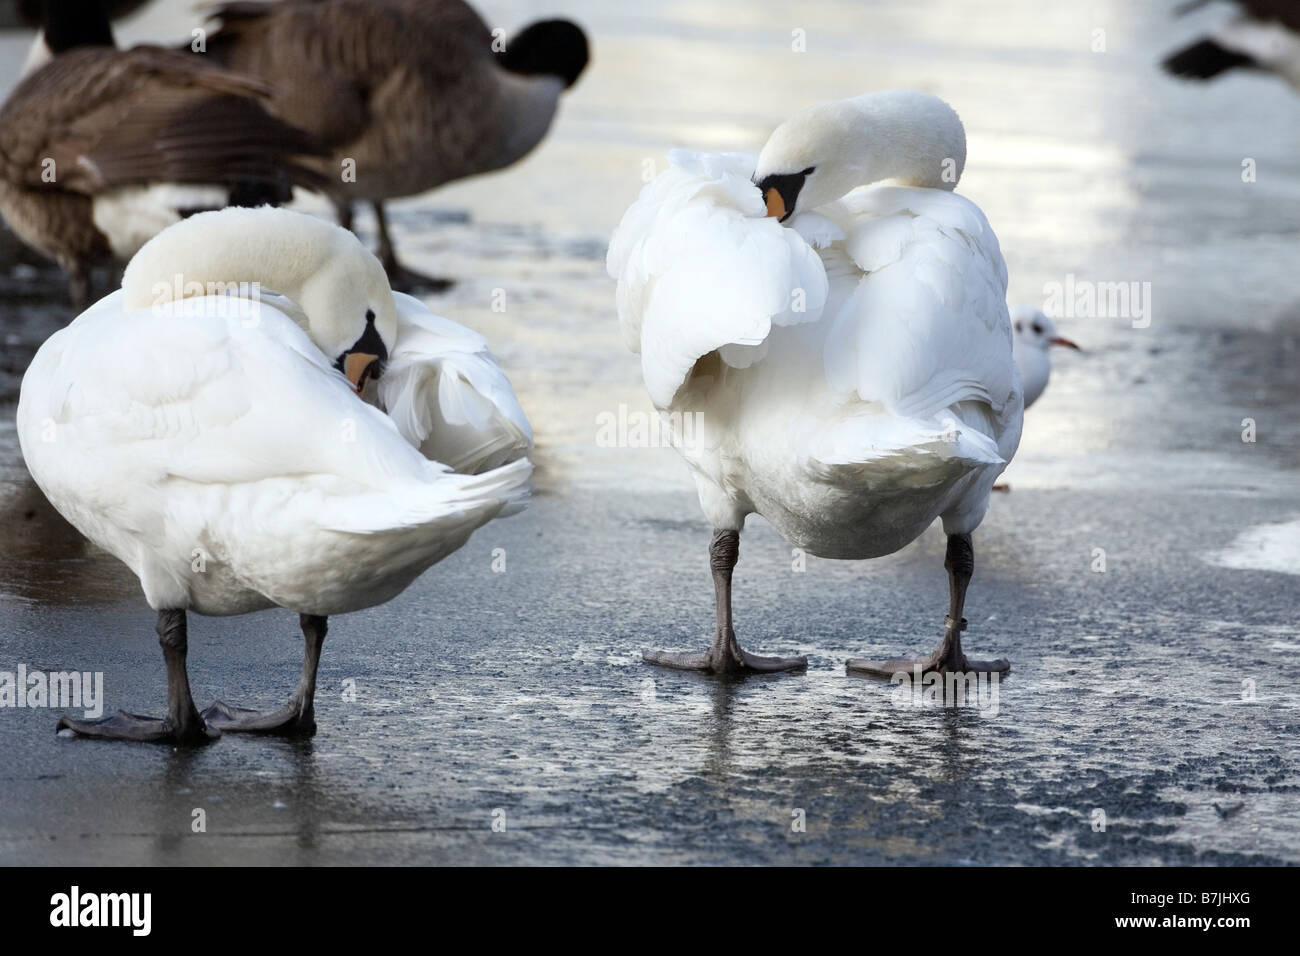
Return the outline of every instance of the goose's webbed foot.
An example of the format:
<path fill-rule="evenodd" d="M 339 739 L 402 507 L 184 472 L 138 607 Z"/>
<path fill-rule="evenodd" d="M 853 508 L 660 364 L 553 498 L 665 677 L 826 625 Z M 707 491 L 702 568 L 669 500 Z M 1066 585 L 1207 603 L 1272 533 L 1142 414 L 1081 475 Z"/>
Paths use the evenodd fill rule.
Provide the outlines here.
<path fill-rule="evenodd" d="M 405 267 L 394 258 L 384 263 L 390 286 L 395 291 L 411 294 L 422 292 L 442 293 L 454 285 L 454 280 L 430 276 Z"/>
<path fill-rule="evenodd" d="M 454 284 L 453 280 L 426 275 L 406 267 L 398 262 L 388 227 L 387 216 L 382 202 L 374 202 L 373 207 L 375 212 L 378 235 L 378 248 L 376 253 L 387 274 L 390 286 L 393 290 L 409 294 L 415 294 L 422 291 L 433 292 L 444 292 Z"/>

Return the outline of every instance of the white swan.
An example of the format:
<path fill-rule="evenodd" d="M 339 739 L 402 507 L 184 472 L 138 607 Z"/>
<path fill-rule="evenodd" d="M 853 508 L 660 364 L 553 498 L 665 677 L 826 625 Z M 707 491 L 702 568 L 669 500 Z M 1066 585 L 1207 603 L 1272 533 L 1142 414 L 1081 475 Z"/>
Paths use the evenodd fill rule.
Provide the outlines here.
<path fill-rule="evenodd" d="M 746 515 L 761 513 L 795 546 L 828 558 L 870 558 L 901 549 L 941 516 L 948 539 L 951 603 L 943 645 L 921 664 L 934 670 L 1008 670 L 1007 661 L 969 662 L 961 651 L 962 609 L 974 562 L 970 534 L 983 518 L 992 484 L 1017 448 L 1023 410 L 1005 302 L 1006 271 L 996 238 L 978 207 L 952 192 L 965 162 L 965 131 L 953 110 L 933 95 L 889 90 L 802 111 L 775 130 L 759 156 L 674 153 L 670 169 L 648 185 L 622 219 L 609 250 L 608 269 L 618 280 L 618 308 L 629 346 L 641 353 L 643 375 L 653 402 L 662 412 L 697 413 L 695 440 L 680 449 L 695 477 L 702 509 L 715 528 L 710 552 L 718 605 L 714 642 L 707 654 L 646 653 L 651 663 L 717 672 L 783 670 L 806 666 L 806 658 L 761 658 L 741 650 L 731 624 L 730 583 Z M 889 675 L 914 662 L 850 662 L 851 669 Z"/>
<path fill-rule="evenodd" d="M 121 287 L 44 343 L 23 379 L 17 421 L 22 453 L 35 480 L 57 510 L 90 539 L 135 571 L 157 619 L 168 673 L 168 716 L 160 721 L 123 713 L 98 721 L 64 721 L 60 724 L 87 736 L 194 743 L 226 730 L 311 733 L 315 674 L 328 616 L 367 608 L 391 599 L 488 521 L 523 507 L 531 465 L 521 456 L 532 438 L 510 390 L 476 336 L 391 293 L 382 267 L 349 232 L 310 216 L 263 207 L 199 214 L 158 234 L 130 261 Z M 306 647 L 301 681 L 286 707 L 263 715 L 217 703 L 199 715 L 186 676 L 186 611 L 223 616 L 279 606 L 300 612 Z M 458 429 L 448 442 L 468 471 L 511 458 L 518 460 L 476 475 L 459 475 L 420 454 L 416 442 L 437 445 L 436 430 L 446 421 Z M 356 397 L 375 380 L 392 417 Z M 257 286 L 225 287 L 234 283 L 261 283 L 288 298 L 256 298 Z M 477 447 L 463 434 L 478 423 L 490 433 Z M 514 430 L 519 441 L 507 453 L 497 432 Z M 386 383 L 385 360 L 399 371 L 396 389 Z M 448 331 L 447 348 L 435 340 Z"/>
<path fill-rule="evenodd" d="M 1011 309 L 1010 313 L 1013 329 L 1013 356 L 1020 375 L 1024 398 L 1024 406 L 1027 410 L 1041 395 L 1047 386 L 1051 371 L 1050 346 L 1063 346 L 1077 351 L 1081 348 L 1070 339 L 1060 336 L 1052 321 L 1042 310 L 1030 305 L 1020 305 Z"/>

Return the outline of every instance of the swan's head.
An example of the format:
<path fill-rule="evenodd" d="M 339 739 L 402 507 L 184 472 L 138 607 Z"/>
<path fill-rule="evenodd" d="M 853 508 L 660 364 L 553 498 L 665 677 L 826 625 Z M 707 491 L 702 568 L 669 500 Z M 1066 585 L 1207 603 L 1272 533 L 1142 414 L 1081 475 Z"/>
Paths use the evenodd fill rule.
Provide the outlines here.
<path fill-rule="evenodd" d="M 348 379 L 359 394 L 368 382 L 382 375 L 397 336 L 397 314 L 392 292 L 382 265 L 352 234 L 331 225 L 335 249 L 302 283 L 297 290 L 282 290 L 297 303 L 307 319 L 306 333 Z"/>
<path fill-rule="evenodd" d="M 1022 305 L 1011 308 L 1011 315 L 1014 339 L 1016 347 L 1037 349 L 1045 352 L 1053 345 L 1062 346 L 1081 351 L 1079 346 L 1070 339 L 1060 336 L 1051 319 L 1042 311 L 1032 306 Z"/>
<path fill-rule="evenodd" d="M 955 187 L 965 163 L 965 133 L 956 112 L 937 96 L 906 90 L 890 90 L 824 104 L 800 111 L 775 129 L 759 154 L 753 180 L 762 194 L 768 214 L 781 220 L 839 199 L 857 187 L 891 179 L 902 185 L 950 190 Z"/>
<path fill-rule="evenodd" d="M 783 222 L 797 213 L 836 200 L 859 183 L 852 182 L 840 188 L 839 181 L 843 179 L 838 146 L 843 141 L 843 132 L 821 107 L 799 113 L 779 126 L 768 140 L 760 154 L 753 179 L 763 196 L 768 214 Z"/>
<path fill-rule="evenodd" d="M 559 78 L 567 89 L 574 84 L 589 63 L 589 45 L 584 31 L 570 20 L 552 19 L 531 23 L 510 40 L 499 54 L 499 64 L 509 72 L 531 76 L 553 76 Z"/>
<path fill-rule="evenodd" d="M 350 232 L 314 216 L 273 207 L 232 208 L 195 214 L 157 234 L 130 260 L 121 283 L 128 308 L 158 306 L 179 298 L 211 296 L 214 284 L 224 289 L 248 283 L 290 299 L 295 308 L 281 307 L 360 392 L 368 380 L 379 377 L 397 338 L 396 305 L 382 265 Z"/>

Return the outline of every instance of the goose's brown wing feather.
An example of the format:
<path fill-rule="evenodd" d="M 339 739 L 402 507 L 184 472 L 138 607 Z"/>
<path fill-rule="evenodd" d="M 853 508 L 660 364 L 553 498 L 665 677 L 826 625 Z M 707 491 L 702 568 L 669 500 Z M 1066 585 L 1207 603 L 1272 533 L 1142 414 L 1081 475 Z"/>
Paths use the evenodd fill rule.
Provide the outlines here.
<path fill-rule="evenodd" d="M 396 86 L 402 88 L 414 101 L 452 92 L 491 62 L 491 31 L 473 9 L 458 0 L 281 0 L 277 2 L 241 1 L 218 5 L 211 13 L 221 21 L 221 28 L 208 38 L 208 54 L 233 70 L 262 78 L 271 86 L 276 111 L 304 129 L 324 145 L 338 147 L 364 136 Z M 481 42 L 466 42 L 467 37 L 481 37 Z"/>
<path fill-rule="evenodd" d="M 0 174 L 11 182 L 27 186 L 50 186 L 87 195 L 114 186 L 160 182 L 196 183 L 285 182 L 318 187 L 320 178 L 295 164 L 291 158 L 320 152 L 306 134 L 271 115 L 261 101 L 268 91 L 262 82 L 233 74 L 195 55 L 144 46 L 125 51 L 97 48 L 68 51 L 22 82 L 0 112 Z M 47 159 L 54 160 L 54 184 L 47 181 Z"/>

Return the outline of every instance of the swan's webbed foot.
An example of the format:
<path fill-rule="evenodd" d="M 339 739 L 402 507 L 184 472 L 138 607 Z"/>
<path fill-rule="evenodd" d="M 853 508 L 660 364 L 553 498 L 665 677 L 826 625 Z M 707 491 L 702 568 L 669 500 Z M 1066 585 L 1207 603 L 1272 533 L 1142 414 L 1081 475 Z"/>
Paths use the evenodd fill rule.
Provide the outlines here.
<path fill-rule="evenodd" d="M 738 560 L 739 530 L 715 528 L 710 545 L 710 564 L 714 579 L 716 624 L 712 647 L 706 653 L 676 653 L 664 651 L 644 651 L 642 657 L 644 662 L 661 666 L 720 675 L 740 675 L 750 673 L 768 673 L 807 669 L 807 658 L 802 656 L 789 658 L 771 657 L 749 654 L 740 647 L 732 627 L 731 604 L 731 585 L 732 573 Z"/>
<path fill-rule="evenodd" d="M 848 672 L 886 679 L 890 679 L 897 674 L 933 673 L 945 674 L 954 673 L 995 673 L 1004 675 L 1010 672 L 1010 662 L 1005 659 L 988 661 L 968 658 L 963 653 L 960 634 L 967 628 L 967 620 L 961 616 L 968 585 L 973 573 L 973 545 L 969 534 L 951 534 L 949 538 L 945 563 L 950 579 L 950 612 L 945 621 L 945 633 L 939 648 L 925 658 L 876 661 L 861 659 L 850 659 L 845 663 Z"/>
<path fill-rule="evenodd" d="M 683 670 L 691 670 L 720 675 L 737 675 L 749 673 L 768 673 L 806 669 L 808 661 L 806 657 L 773 657 L 750 654 L 740 647 L 733 632 L 729 631 L 725 634 L 717 634 L 712 648 L 704 653 L 673 652 L 653 650 L 644 651 L 642 655 L 643 662 Z"/>
<path fill-rule="evenodd" d="M 271 711 L 260 711 L 253 709 L 232 706 L 218 700 L 202 712 L 203 719 L 221 732 L 254 733 L 295 737 L 314 735 L 317 728 L 311 707 L 304 709 L 302 703 L 295 698 L 279 708 Z"/>
<path fill-rule="evenodd" d="M 115 715 L 91 720 L 80 720 L 63 716 L 56 727 L 60 731 L 67 729 L 81 737 L 142 742 L 164 743 L 183 746 L 202 745 L 214 741 L 220 737 L 220 731 L 207 725 L 196 712 L 193 720 L 175 722 L 169 718 L 161 719 L 132 714 L 119 710 Z"/>
<path fill-rule="evenodd" d="M 923 658 L 887 660 L 850 659 L 846 661 L 846 672 L 884 679 L 891 679 L 895 674 L 904 673 L 908 675 L 936 673 L 940 674 L 955 673 L 967 674 L 996 673 L 1003 676 L 1010 672 L 1010 664 L 1007 659 L 979 660 L 966 657 L 960 650 L 960 642 L 955 643 L 955 653 L 946 633 L 944 644 L 940 649 Z M 967 622 L 963 619 L 958 630 L 964 629 Z"/>
<path fill-rule="evenodd" d="M 121 711 L 111 716 L 92 720 L 79 720 L 65 716 L 60 719 L 57 730 L 69 729 L 76 735 L 90 738 L 163 743 L 187 746 L 207 744 L 219 738 L 220 732 L 207 725 L 194 706 L 187 675 L 187 618 L 184 609 L 163 609 L 158 612 L 156 628 L 165 660 L 168 683 L 168 716 L 162 719 L 136 715 Z"/>
<path fill-rule="evenodd" d="M 320 653 L 327 630 L 327 617 L 300 613 L 300 624 L 305 640 L 304 660 L 299 684 L 286 704 L 275 710 L 263 712 L 246 708 L 234 707 L 218 700 L 203 711 L 203 718 L 219 730 L 225 732 L 271 734 L 292 737 L 306 737 L 314 735 L 317 729 L 314 717 L 314 696 Z"/>

